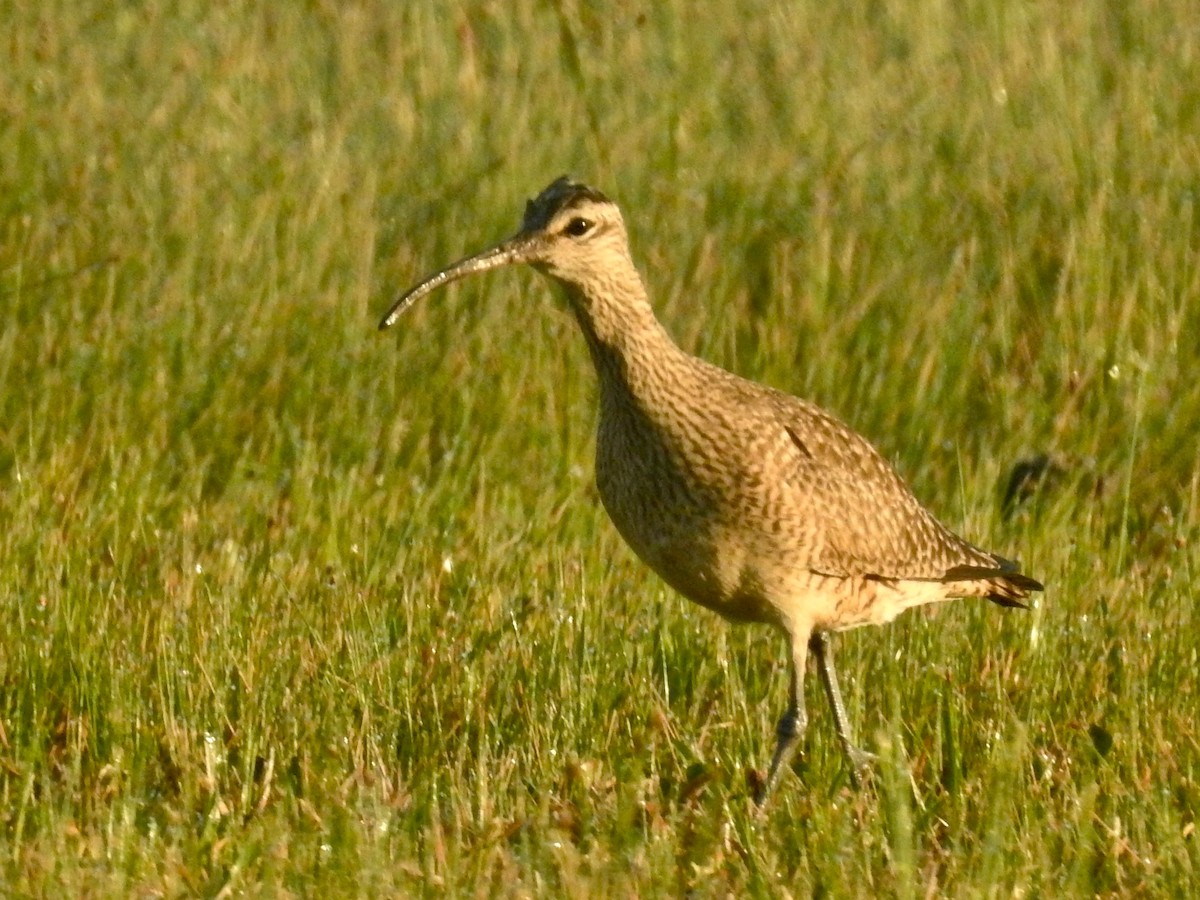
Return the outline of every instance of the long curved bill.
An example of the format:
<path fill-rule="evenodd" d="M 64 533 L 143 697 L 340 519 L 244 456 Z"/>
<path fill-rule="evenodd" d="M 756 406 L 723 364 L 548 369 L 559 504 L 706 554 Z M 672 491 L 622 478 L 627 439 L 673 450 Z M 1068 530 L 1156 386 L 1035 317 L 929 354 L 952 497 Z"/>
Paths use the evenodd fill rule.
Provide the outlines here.
<path fill-rule="evenodd" d="M 487 249 L 459 261 L 433 274 L 400 296 L 381 320 L 379 330 L 387 329 L 412 305 L 423 296 L 444 285 L 469 275 L 512 264 L 526 261 L 529 241 L 525 234 L 519 234 Z"/>

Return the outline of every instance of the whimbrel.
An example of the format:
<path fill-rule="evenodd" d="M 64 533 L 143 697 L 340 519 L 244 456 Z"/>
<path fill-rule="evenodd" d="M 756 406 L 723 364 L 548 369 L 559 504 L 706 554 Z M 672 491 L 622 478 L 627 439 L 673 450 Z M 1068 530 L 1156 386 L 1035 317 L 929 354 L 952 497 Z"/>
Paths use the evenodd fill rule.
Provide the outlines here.
<path fill-rule="evenodd" d="M 1011 608 L 1043 586 L 1012 563 L 955 535 L 926 510 L 883 457 L 854 430 L 813 404 L 737 376 L 682 351 L 657 320 L 630 252 L 620 209 L 600 191 L 562 177 L 527 204 L 522 226 L 512 237 L 433 274 L 399 298 L 379 324 L 386 329 L 418 298 L 462 276 L 524 262 L 561 284 L 584 336 L 600 382 L 595 482 L 606 511 L 634 552 L 680 594 L 730 620 L 771 624 L 787 636 L 791 652 L 788 708 L 779 722 L 769 772 L 754 791 L 760 805 L 776 786 L 792 757 L 807 725 L 803 686 L 808 655 L 813 654 L 854 780 L 864 772 L 870 757 L 854 745 L 827 638 L 828 632 L 887 622 L 909 607 L 956 598 L 981 597 Z"/>

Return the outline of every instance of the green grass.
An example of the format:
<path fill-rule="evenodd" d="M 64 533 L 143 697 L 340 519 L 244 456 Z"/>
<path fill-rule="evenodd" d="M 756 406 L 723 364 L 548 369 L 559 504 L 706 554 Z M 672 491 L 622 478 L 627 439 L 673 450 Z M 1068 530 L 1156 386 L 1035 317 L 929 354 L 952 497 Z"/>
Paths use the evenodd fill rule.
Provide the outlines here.
<path fill-rule="evenodd" d="M 0 70 L 0 893 L 16 896 L 523 894 L 932 896 L 1188 895 L 1200 880 L 1200 699 L 1197 688 L 1200 382 L 1200 19 L 1190 3 L 729 3 L 701 15 L 686 4 L 469 3 L 207 4 L 0 3 L 5 61 Z M 761 820 L 747 801 L 746 769 L 765 765 L 785 693 L 784 643 L 764 629 L 730 627 L 672 594 L 620 544 L 590 482 L 595 385 L 581 338 L 549 287 L 527 272 L 499 273 L 431 297 L 383 337 L 374 325 L 399 288 L 516 228 L 525 198 L 568 170 L 620 201 L 659 313 L 683 347 L 831 408 L 877 443 L 942 518 L 983 544 L 1019 558 L 1049 589 L 1027 615 L 965 602 L 836 639 L 852 720 L 880 760 L 872 787 L 853 792 L 818 691 L 805 757 Z M 1063 466 L 1057 485 L 1004 518 L 999 491 L 1014 464 L 1042 452 Z"/>

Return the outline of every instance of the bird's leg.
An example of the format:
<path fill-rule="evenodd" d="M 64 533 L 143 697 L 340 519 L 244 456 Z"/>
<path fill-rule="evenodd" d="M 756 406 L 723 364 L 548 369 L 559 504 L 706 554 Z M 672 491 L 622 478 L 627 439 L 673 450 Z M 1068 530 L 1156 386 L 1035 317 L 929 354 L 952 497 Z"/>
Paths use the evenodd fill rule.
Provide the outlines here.
<path fill-rule="evenodd" d="M 789 706 L 777 724 L 777 742 L 767 777 L 755 797 L 757 803 L 761 808 L 777 785 L 793 756 L 804 734 L 807 723 L 803 684 L 805 673 L 807 647 L 803 640 L 792 637 L 792 663 L 790 671 Z"/>
<path fill-rule="evenodd" d="M 820 631 L 812 633 L 808 646 L 816 658 L 824 687 L 832 712 L 837 733 L 850 763 L 851 780 L 856 788 L 860 787 L 863 780 L 869 775 L 874 755 L 859 748 L 853 743 L 848 716 L 843 701 L 826 635 Z"/>

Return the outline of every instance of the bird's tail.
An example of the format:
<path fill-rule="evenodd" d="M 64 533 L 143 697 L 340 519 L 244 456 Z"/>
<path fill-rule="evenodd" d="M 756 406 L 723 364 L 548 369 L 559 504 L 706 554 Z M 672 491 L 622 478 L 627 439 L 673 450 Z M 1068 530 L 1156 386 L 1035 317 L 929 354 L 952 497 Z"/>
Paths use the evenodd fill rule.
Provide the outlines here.
<path fill-rule="evenodd" d="M 981 596 L 1001 606 L 1027 609 L 1028 605 L 1024 601 L 1032 592 L 1044 590 L 1044 586 L 1035 579 L 1019 572 L 1016 563 L 996 557 L 999 566 L 993 567 L 970 565 L 955 566 L 943 575 L 943 582 L 962 588 L 965 596 Z"/>

